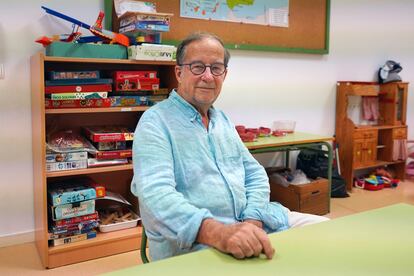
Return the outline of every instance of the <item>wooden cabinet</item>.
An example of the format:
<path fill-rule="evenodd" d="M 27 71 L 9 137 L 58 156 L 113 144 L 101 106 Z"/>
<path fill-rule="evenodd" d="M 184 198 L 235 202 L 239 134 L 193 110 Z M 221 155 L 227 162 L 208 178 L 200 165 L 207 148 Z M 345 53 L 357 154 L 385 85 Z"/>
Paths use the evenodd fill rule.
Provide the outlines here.
<path fill-rule="evenodd" d="M 69 128 L 76 129 L 89 125 L 117 125 L 122 124 L 134 129 L 141 115 L 148 107 L 141 106 L 137 107 L 83 108 L 57 109 L 45 109 L 45 77 L 49 71 L 92 70 L 98 70 L 108 78 L 114 70 L 156 70 L 161 82 L 160 87 L 174 89 L 177 85 L 174 73 L 175 62 L 132 61 L 128 60 L 71 58 L 51 57 L 39 53 L 31 57 L 32 128 L 33 169 L 34 185 L 35 239 L 37 248 L 44 266 L 50 268 L 139 249 L 142 229 L 138 227 L 106 233 L 98 233 L 97 237 L 89 240 L 52 247 L 48 247 L 48 215 L 47 192 L 48 185 L 53 181 L 83 175 L 87 175 L 97 182 L 105 184 L 107 189 L 119 193 L 132 203 L 137 210 L 137 198 L 130 193 L 130 185 L 133 175 L 132 164 L 105 167 L 91 168 L 67 171 L 46 172 L 46 133 L 52 130 L 61 130 Z"/>
<path fill-rule="evenodd" d="M 408 83 L 398 82 L 384 84 L 380 84 L 372 82 L 355 82 L 346 81 L 337 83 L 336 114 L 336 141 L 339 147 L 339 151 L 341 172 L 346 181 L 348 190 L 352 191 L 353 179 L 359 170 L 367 169 L 382 166 L 388 166 L 395 174 L 397 178 L 404 179 L 404 170 L 405 160 L 395 160 L 394 145 L 398 139 L 407 139 L 406 114 Z M 368 106 L 365 114 L 362 110 L 364 105 L 370 105 Z"/>

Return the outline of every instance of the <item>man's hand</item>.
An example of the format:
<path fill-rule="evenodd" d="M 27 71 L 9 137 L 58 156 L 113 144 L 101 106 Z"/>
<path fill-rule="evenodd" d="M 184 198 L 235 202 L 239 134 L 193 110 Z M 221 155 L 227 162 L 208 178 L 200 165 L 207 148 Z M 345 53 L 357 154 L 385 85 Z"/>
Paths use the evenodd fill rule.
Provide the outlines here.
<path fill-rule="evenodd" d="M 274 250 L 265 231 L 255 225 L 257 223 L 245 222 L 227 225 L 212 219 L 205 219 L 200 228 L 197 239 L 198 242 L 211 246 L 225 253 L 229 253 L 239 259 L 254 256 L 258 256 L 263 252 L 269 260 L 274 256 Z"/>

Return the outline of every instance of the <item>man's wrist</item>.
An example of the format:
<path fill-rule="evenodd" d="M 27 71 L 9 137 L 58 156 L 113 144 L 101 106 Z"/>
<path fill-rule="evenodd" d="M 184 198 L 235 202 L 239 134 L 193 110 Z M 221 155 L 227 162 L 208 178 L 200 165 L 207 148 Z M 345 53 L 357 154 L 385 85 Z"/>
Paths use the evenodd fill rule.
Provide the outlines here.
<path fill-rule="evenodd" d="M 208 218 L 203 220 L 200 226 L 198 234 L 196 240 L 200 243 L 217 248 L 220 247 L 221 236 L 222 232 L 221 230 L 224 225 L 221 223 L 211 218 Z"/>
<path fill-rule="evenodd" d="M 247 219 L 243 221 L 246 221 L 244 222 L 250 223 L 262 229 L 263 227 L 263 223 L 259 220 L 251 219 Z"/>

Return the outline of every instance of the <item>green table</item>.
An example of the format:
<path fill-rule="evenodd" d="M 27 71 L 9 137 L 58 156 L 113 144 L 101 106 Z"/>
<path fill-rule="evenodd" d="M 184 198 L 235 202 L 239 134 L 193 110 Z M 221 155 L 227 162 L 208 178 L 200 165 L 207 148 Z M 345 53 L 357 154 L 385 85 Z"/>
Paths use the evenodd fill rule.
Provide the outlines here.
<path fill-rule="evenodd" d="M 277 137 L 273 136 L 265 137 L 261 137 L 255 142 L 248 142 L 244 143 L 249 150 L 252 154 L 261 153 L 284 151 L 286 155 L 285 162 L 285 166 L 289 168 L 289 152 L 294 150 L 298 150 L 306 148 L 309 148 L 317 150 L 321 146 L 323 145 L 327 147 L 328 164 L 327 173 L 327 177 L 329 185 L 329 189 L 331 188 L 332 174 L 332 169 L 333 151 L 330 142 L 333 141 L 333 137 L 323 136 L 319 135 L 300 132 L 296 132 L 283 136 Z M 330 211 L 330 197 L 328 197 L 328 206 Z M 329 194 L 330 196 L 330 189 Z"/>
<path fill-rule="evenodd" d="M 213 249 L 208 249 L 151 263 L 113 272 L 108 275 L 132 275 L 171 276 L 175 275 L 208 276 L 235 275 L 239 276 L 292 275 L 344 275 L 348 276 L 365 275 L 414 275 L 414 206 L 406 204 L 395 205 L 340 218 L 325 222 L 300 228 L 296 228 L 270 235 L 271 241 L 276 250 L 275 257 L 270 261 L 263 258 L 254 258 L 243 260 L 237 260 L 230 256 Z"/>

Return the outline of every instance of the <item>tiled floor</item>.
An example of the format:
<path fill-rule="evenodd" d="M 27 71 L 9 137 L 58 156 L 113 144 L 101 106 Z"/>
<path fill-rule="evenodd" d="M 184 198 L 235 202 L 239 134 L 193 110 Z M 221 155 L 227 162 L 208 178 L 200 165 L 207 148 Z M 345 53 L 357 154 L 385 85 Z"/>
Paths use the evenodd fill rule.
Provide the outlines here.
<path fill-rule="evenodd" d="M 335 198 L 331 199 L 331 212 L 326 216 L 332 219 L 368 210 L 382 207 L 402 202 L 408 203 L 414 205 L 414 182 L 412 180 L 401 183 L 397 188 L 388 188 L 378 191 L 370 191 L 354 188 L 349 198 Z"/>
<path fill-rule="evenodd" d="M 34 242 L 15 246 L 0 248 L 0 275 L 71 275 L 76 274 L 77 276 L 88 275 L 96 275 L 102 273 L 116 270 L 139 264 L 141 263 L 139 256 L 139 251 L 130 252 L 113 256 L 48 270 L 43 269 L 35 248 Z M 332 199 L 331 204 L 331 213 L 326 216 L 332 219 L 364 211 L 402 202 L 408 203 L 414 205 L 414 182 L 410 181 L 406 181 L 398 187 L 394 189 L 386 189 L 379 191 L 368 191 L 356 189 L 352 192 L 351 197 Z"/>

